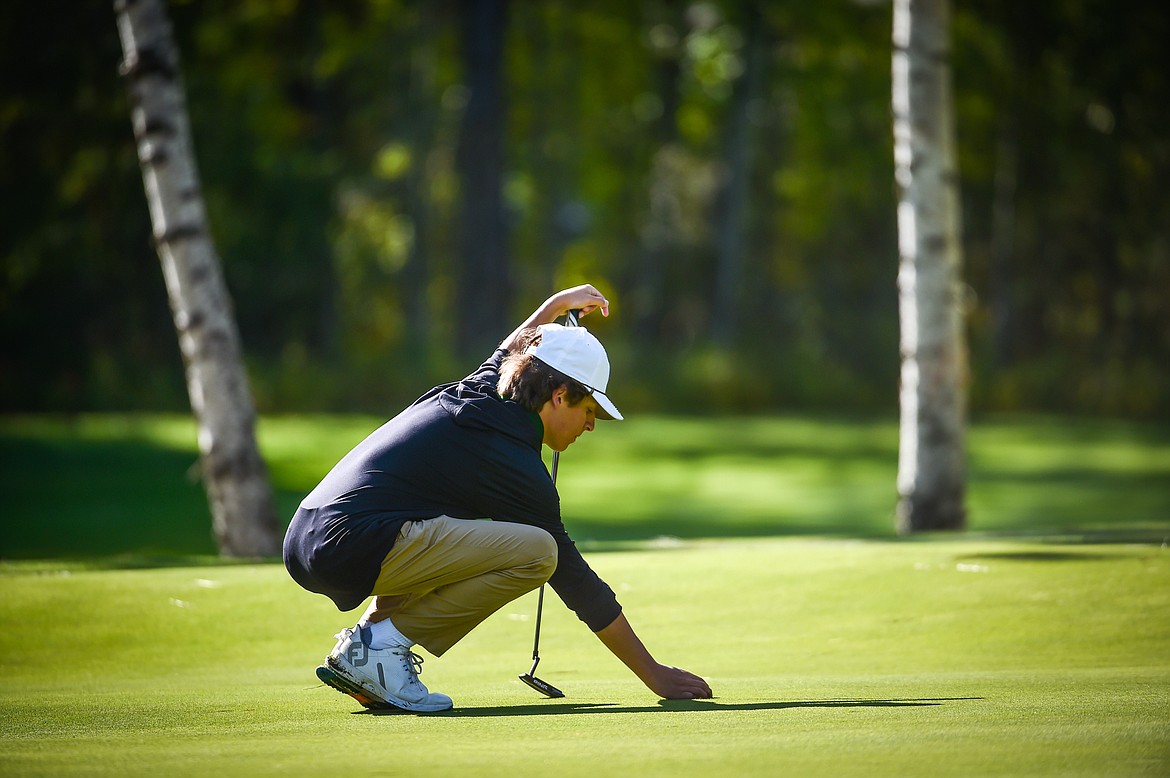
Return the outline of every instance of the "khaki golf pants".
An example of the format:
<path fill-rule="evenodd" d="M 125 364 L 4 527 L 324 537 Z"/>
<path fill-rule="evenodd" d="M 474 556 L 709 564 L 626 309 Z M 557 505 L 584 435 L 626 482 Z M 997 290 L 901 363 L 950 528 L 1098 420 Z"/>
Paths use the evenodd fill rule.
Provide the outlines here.
<path fill-rule="evenodd" d="M 383 562 L 372 593 L 374 597 L 363 618 L 373 624 L 390 617 L 397 630 L 438 657 L 500 607 L 546 582 L 557 566 L 557 547 L 551 535 L 543 529 L 520 524 L 482 520 L 464 520 L 443 516 L 428 520 L 407 522 Z"/>

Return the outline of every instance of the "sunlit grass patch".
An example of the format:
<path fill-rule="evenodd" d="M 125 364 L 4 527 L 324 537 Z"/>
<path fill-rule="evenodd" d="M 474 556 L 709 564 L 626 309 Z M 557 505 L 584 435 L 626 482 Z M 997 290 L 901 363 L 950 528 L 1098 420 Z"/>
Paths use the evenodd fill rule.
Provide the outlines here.
<path fill-rule="evenodd" d="M 680 542 L 667 549 L 590 553 L 592 565 L 613 585 L 631 621 L 658 658 L 708 676 L 717 696 L 712 701 L 663 703 L 654 697 L 555 599 L 545 602 L 541 675 L 567 692 L 564 700 L 545 700 L 515 679 L 529 665 L 535 596 L 510 603 L 441 659 L 427 656 L 422 680 L 457 701 L 451 714 L 375 716 L 317 681 L 311 671 L 333 644 L 332 634 L 356 618 L 295 587 L 279 565 L 213 565 L 131 570 L 78 569 L 68 563 L 7 563 L 0 570 L 0 773 L 26 775 L 115 774 L 321 775 L 337 768 L 339 756 L 359 754 L 365 772 L 421 775 L 544 775 L 550 767 L 533 753 L 555 752 L 562 775 L 1073 775 L 1160 775 L 1170 763 L 1165 734 L 1170 724 L 1170 621 L 1156 617 L 1170 606 L 1170 557 L 1159 545 L 1065 545 L 1012 541 L 732 539 Z"/>

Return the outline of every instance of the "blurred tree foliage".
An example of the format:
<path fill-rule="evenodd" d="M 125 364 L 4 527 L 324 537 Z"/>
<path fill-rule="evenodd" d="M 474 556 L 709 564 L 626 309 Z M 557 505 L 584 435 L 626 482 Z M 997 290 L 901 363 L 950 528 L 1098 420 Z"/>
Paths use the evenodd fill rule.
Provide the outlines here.
<path fill-rule="evenodd" d="M 616 317 L 593 324 L 611 350 L 623 408 L 702 409 L 825 408 L 893 411 L 898 365 L 889 65 L 890 7 L 881 0 L 672 2 L 668 0 L 514 1 L 504 6 L 502 203 L 509 276 L 500 282 L 508 321 L 518 319 L 554 288 L 588 279 L 612 296 Z M 460 198 L 467 185 L 457 157 L 476 74 L 465 72 L 479 0 L 176 0 L 172 4 L 205 194 L 262 410 L 391 409 L 472 366 L 458 339 L 480 330 L 489 345 L 499 323 L 469 321 L 465 263 L 477 248 Z M 1165 418 L 1170 402 L 1170 13 L 1158 3 L 955 0 L 953 41 L 975 409 L 1048 409 Z M 0 298 L 0 409 L 185 408 L 181 366 L 149 231 L 109 4 L 47 1 L 11 7 L 2 28 Z"/>

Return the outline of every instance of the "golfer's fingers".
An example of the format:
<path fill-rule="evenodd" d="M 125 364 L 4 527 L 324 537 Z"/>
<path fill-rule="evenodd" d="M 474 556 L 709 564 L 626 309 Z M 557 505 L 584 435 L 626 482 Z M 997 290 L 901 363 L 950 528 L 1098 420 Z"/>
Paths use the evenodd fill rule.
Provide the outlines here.
<path fill-rule="evenodd" d="M 704 679 L 685 670 L 677 669 L 677 675 L 674 685 L 674 693 L 670 696 L 675 699 L 696 699 L 709 698 L 713 695 L 710 687 Z"/>
<path fill-rule="evenodd" d="M 699 676 L 687 672 L 690 682 L 690 688 L 696 698 L 708 698 L 712 696 L 712 692 L 709 685 L 706 680 Z"/>
<path fill-rule="evenodd" d="M 609 316 L 609 301 L 593 286 L 589 284 L 585 284 L 573 290 L 584 295 L 584 299 L 580 300 L 580 304 L 575 306 L 581 309 L 581 315 L 583 316 L 588 314 L 595 310 L 600 309 L 603 316 Z"/>
<path fill-rule="evenodd" d="M 705 687 L 690 687 L 670 697 L 674 699 L 708 699 L 712 697 L 712 693 L 710 689 Z"/>
<path fill-rule="evenodd" d="M 712 691 L 708 683 L 704 679 L 696 677 L 697 683 L 693 685 L 694 698 L 708 698 L 712 697 Z"/>
<path fill-rule="evenodd" d="M 608 317 L 609 313 L 609 302 L 603 297 L 601 297 L 600 302 L 584 305 L 581 310 L 581 315 L 583 316 L 587 315 L 593 311 L 600 309 L 603 316 Z"/>

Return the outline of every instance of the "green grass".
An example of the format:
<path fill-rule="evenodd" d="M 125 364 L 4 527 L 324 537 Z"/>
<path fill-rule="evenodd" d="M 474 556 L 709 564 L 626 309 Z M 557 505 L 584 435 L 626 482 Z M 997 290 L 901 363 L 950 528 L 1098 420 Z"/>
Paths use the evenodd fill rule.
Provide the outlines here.
<path fill-rule="evenodd" d="M 428 658 L 423 681 L 455 697 L 457 710 L 440 716 L 372 715 L 316 681 L 311 670 L 355 617 L 296 587 L 278 564 L 227 564 L 212 559 L 205 500 L 194 478 L 194 428 L 185 417 L 87 416 L 74 419 L 20 418 L 0 420 L 0 483 L 7 505 L 0 526 L 0 569 L 0 775 L 319 775 L 339 772 L 381 775 L 830 775 L 835 776 L 1166 775 L 1170 768 L 1170 440 L 1165 428 L 1059 419 L 985 420 L 973 426 L 970 444 L 970 534 L 897 540 L 891 527 L 897 430 L 892 422 L 786 418 L 701 420 L 653 418 L 602 427 L 564 455 L 560 476 L 568 523 L 656 656 L 708 676 L 717 696 L 713 701 L 663 703 L 647 691 L 553 598 L 545 604 L 540 675 L 567 692 L 565 700 L 543 700 L 515 678 L 528 667 L 535 596 L 508 605 L 441 659 Z M 260 434 L 284 516 L 337 458 L 380 421 L 369 417 L 266 418 Z"/>
<path fill-rule="evenodd" d="M 0 775 L 123 774 L 324 775 L 339 771 L 379 775 L 779 775 L 1085 775 L 1164 775 L 1170 766 L 1170 555 L 1158 545 L 1080 545 L 982 540 L 932 542 L 758 539 L 684 542 L 672 549 L 593 553 L 593 564 L 616 588 L 635 627 L 659 657 L 708 676 L 717 696 L 710 702 L 659 703 L 555 599 L 546 604 L 540 675 L 567 692 L 564 700 L 544 700 L 515 679 L 527 667 L 534 597 L 525 597 L 502 610 L 441 659 L 427 658 L 423 679 L 456 699 L 457 710 L 441 716 L 373 715 L 315 680 L 311 670 L 332 645 L 331 634 L 354 619 L 293 586 L 277 564 L 121 570 L 15 563 L 0 567 Z"/>

